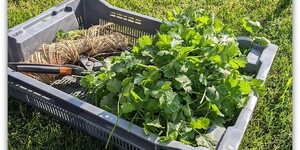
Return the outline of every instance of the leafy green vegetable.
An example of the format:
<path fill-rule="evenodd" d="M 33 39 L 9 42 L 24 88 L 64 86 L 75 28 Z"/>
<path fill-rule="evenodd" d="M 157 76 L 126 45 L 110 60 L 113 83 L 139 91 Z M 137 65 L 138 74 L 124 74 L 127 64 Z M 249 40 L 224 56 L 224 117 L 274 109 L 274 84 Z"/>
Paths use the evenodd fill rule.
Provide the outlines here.
<path fill-rule="evenodd" d="M 56 41 L 67 40 L 75 40 L 83 36 L 84 34 L 84 32 L 80 30 L 75 30 L 66 32 L 62 30 L 59 30 L 56 35 Z"/>
<path fill-rule="evenodd" d="M 114 56 L 104 60 L 102 70 L 83 77 L 80 84 L 93 96 L 91 100 L 93 102 L 100 101 L 100 107 L 136 124 L 144 129 L 145 134 L 153 133 L 160 136 L 162 142 L 172 140 L 177 140 L 189 145 L 196 146 L 202 145 L 211 148 L 215 147 L 216 143 L 213 136 L 206 133 L 210 127 L 216 125 L 225 127 L 234 120 L 241 109 L 248 102 L 249 94 L 253 91 L 259 94 L 263 94 L 262 80 L 252 79 L 252 76 L 244 75 L 240 70 L 246 66 L 247 62 L 246 56 L 240 50 L 236 39 L 229 28 L 223 28 L 223 23 L 204 11 L 187 10 L 183 12 L 178 8 L 172 12 L 167 13 L 168 17 L 163 21 L 157 34 L 152 38 L 149 36 L 143 36 L 139 38 L 138 43 L 133 46 L 132 52 L 124 52 L 119 56 Z M 260 28 L 259 22 L 254 22 L 248 19 L 243 19 L 243 25 L 247 31 L 254 32 Z M 264 43 L 263 38 L 260 38 L 260 43 Z"/>
<path fill-rule="evenodd" d="M 259 22 L 257 21 L 253 21 L 248 18 L 243 18 L 242 20 L 242 24 L 244 28 L 248 31 L 252 33 L 257 32 L 260 28 L 261 30 L 261 26 Z"/>
<path fill-rule="evenodd" d="M 264 46 L 271 43 L 269 40 L 264 37 L 255 37 L 253 41 L 253 42 L 261 45 L 265 45 Z"/>
<path fill-rule="evenodd" d="M 135 110 L 135 106 L 131 103 L 129 102 L 125 102 L 127 103 L 123 103 L 121 106 L 121 109 L 122 113 L 129 113 Z"/>
<path fill-rule="evenodd" d="M 193 120 L 191 123 L 191 127 L 195 129 L 207 129 L 210 123 L 210 120 L 207 118 L 200 118 L 196 120 Z"/>
<path fill-rule="evenodd" d="M 121 87 L 122 82 L 117 80 L 118 79 L 112 79 L 108 81 L 106 85 L 106 87 L 109 91 L 113 93 L 118 93 L 119 91 L 120 93 Z"/>

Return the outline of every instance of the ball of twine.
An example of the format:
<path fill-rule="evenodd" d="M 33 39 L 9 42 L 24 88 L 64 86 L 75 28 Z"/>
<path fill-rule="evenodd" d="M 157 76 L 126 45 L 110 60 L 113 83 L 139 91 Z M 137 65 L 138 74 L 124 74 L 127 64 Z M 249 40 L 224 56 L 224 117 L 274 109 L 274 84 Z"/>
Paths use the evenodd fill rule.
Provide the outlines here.
<path fill-rule="evenodd" d="M 83 36 L 76 40 L 64 40 L 54 43 L 41 45 L 35 53 L 34 53 L 25 60 L 26 63 L 45 64 L 63 65 L 66 64 L 75 64 L 79 59 L 81 54 L 91 56 L 101 53 L 113 52 L 125 50 L 128 45 L 128 40 L 125 36 L 120 33 L 114 32 L 115 25 L 112 23 L 107 23 L 109 24 L 93 26 L 86 30 L 81 31 Z M 52 74 L 34 73 L 25 73 L 29 76 L 48 84 L 52 83 L 57 75 Z"/>

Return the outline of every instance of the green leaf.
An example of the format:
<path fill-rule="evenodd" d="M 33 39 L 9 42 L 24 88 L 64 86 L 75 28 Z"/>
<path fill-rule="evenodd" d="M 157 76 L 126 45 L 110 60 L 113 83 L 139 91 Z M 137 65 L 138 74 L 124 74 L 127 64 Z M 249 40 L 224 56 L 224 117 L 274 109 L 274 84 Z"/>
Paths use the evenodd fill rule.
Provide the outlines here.
<path fill-rule="evenodd" d="M 217 20 L 216 18 L 214 26 L 214 30 L 217 32 L 221 31 L 223 27 L 223 24 L 221 20 Z"/>
<path fill-rule="evenodd" d="M 209 87 L 206 88 L 207 94 L 207 98 L 209 98 L 209 101 L 216 102 L 218 102 L 220 98 L 219 93 L 215 87 L 213 86 Z"/>
<path fill-rule="evenodd" d="M 107 58 L 109 59 L 104 59 L 103 62 L 103 68 L 101 68 L 98 70 L 105 71 L 110 71 L 112 66 L 113 66 L 111 59 Z"/>
<path fill-rule="evenodd" d="M 163 127 L 160 123 L 159 119 L 156 119 L 154 120 L 145 124 L 148 126 L 152 126 L 153 127 L 160 128 L 164 129 L 166 127 Z"/>
<path fill-rule="evenodd" d="M 177 140 L 178 135 L 179 135 L 177 131 L 173 131 L 169 133 L 168 136 L 168 138 L 169 136 L 171 140 Z"/>
<path fill-rule="evenodd" d="M 210 145 L 212 147 L 215 149 L 215 145 L 216 147 L 218 143 L 215 138 L 212 132 L 204 134 L 201 135 L 205 138 L 205 139 Z"/>
<path fill-rule="evenodd" d="M 80 85 L 85 88 L 89 88 L 91 84 L 92 86 L 94 81 L 94 76 L 92 75 L 87 75 L 83 77 L 82 77 L 80 81 Z"/>
<path fill-rule="evenodd" d="M 191 110 L 189 106 L 190 105 L 186 105 L 182 108 L 184 115 L 188 117 L 192 115 Z"/>
<path fill-rule="evenodd" d="M 233 117 L 236 113 L 235 105 L 230 102 L 229 100 L 225 100 L 222 104 L 222 107 L 223 111 L 228 118 L 229 118 Z"/>
<path fill-rule="evenodd" d="M 171 44 L 172 49 L 173 48 L 179 45 L 184 41 L 182 40 L 173 39 L 170 44 Z"/>
<path fill-rule="evenodd" d="M 160 104 L 159 101 L 158 101 L 155 99 L 150 99 L 146 106 L 147 110 L 152 111 L 158 109 L 159 109 Z"/>
<path fill-rule="evenodd" d="M 159 99 L 160 104 L 163 109 L 164 110 L 166 114 L 170 115 L 179 110 L 180 106 L 180 101 L 179 101 L 177 93 L 176 93 L 172 91 L 165 91 Z"/>
<path fill-rule="evenodd" d="M 180 72 L 185 73 L 188 71 L 189 67 L 185 65 L 182 65 L 180 68 Z"/>
<path fill-rule="evenodd" d="M 194 130 L 190 130 L 192 131 L 182 132 L 187 136 L 189 137 L 187 138 L 194 139 L 195 139 L 196 134 Z"/>
<path fill-rule="evenodd" d="M 104 81 L 109 80 L 111 76 L 110 74 L 106 73 L 101 73 L 96 76 L 99 80 Z"/>
<path fill-rule="evenodd" d="M 150 94 L 150 95 L 155 98 L 159 98 L 163 95 L 162 94 L 160 91 L 156 90 L 152 90 Z"/>
<path fill-rule="evenodd" d="M 235 87 L 238 83 L 239 81 L 239 77 L 238 79 L 239 75 L 239 72 L 238 71 L 234 71 L 229 75 L 228 82 L 229 82 L 231 87 Z"/>
<path fill-rule="evenodd" d="M 162 50 L 158 52 L 157 55 L 162 56 L 166 55 L 170 55 L 171 53 L 171 52 L 164 50 Z"/>
<path fill-rule="evenodd" d="M 173 131 L 177 130 L 176 129 L 176 128 L 173 122 L 167 122 L 167 133 Z"/>
<path fill-rule="evenodd" d="M 110 93 L 106 95 L 105 95 L 100 102 L 100 107 L 105 108 L 109 108 L 111 112 L 112 111 L 116 109 L 115 105 L 116 107 L 117 103 L 118 102 L 114 101 L 115 94 L 114 93 Z"/>
<path fill-rule="evenodd" d="M 196 135 L 196 141 L 198 146 L 200 146 L 200 145 L 208 148 L 213 149 L 211 145 L 202 135 L 198 135 L 197 137 Z"/>
<path fill-rule="evenodd" d="M 134 85 L 135 84 L 131 83 L 131 79 L 133 78 L 128 77 L 124 79 L 122 83 L 123 88 L 122 91 L 123 89 L 122 94 L 123 96 L 128 97 L 130 95 L 130 91 L 133 89 Z"/>
<path fill-rule="evenodd" d="M 219 108 L 216 106 L 218 105 L 212 104 L 212 106 L 211 106 L 213 111 L 219 116 L 222 117 L 224 117 L 224 114 L 220 112 Z"/>
<path fill-rule="evenodd" d="M 164 76 L 167 78 L 171 78 L 175 77 L 175 71 L 171 68 L 173 67 L 167 66 L 165 66 L 161 69 L 163 69 Z"/>
<path fill-rule="evenodd" d="M 170 89 L 170 87 L 172 83 L 173 82 L 167 81 L 165 81 L 163 85 L 162 84 L 161 89 L 166 90 Z"/>
<path fill-rule="evenodd" d="M 159 28 L 159 32 L 162 33 L 166 33 L 175 26 L 174 22 L 167 20 L 163 20 L 162 23 Z"/>
<path fill-rule="evenodd" d="M 203 36 L 206 37 L 206 40 L 205 40 L 203 45 L 208 45 L 212 44 L 212 40 L 211 39 L 213 35 L 214 34 L 213 29 L 212 27 L 207 27 L 209 28 L 204 29 Z"/>
<path fill-rule="evenodd" d="M 177 118 L 178 119 L 181 112 L 180 111 L 180 107 L 181 109 L 180 101 L 178 100 L 179 103 L 177 104 L 180 105 L 180 106 L 178 107 L 175 106 L 174 108 L 175 103 L 172 103 L 172 105 L 174 109 L 173 110 L 169 109 L 165 109 L 167 113 L 174 112 L 172 113 L 171 114 L 171 119 L 170 120 L 174 122 L 176 122 Z M 169 107 L 170 107 L 170 105 L 166 105 Z"/>
<path fill-rule="evenodd" d="M 193 128 L 191 128 L 184 124 L 180 129 L 184 132 L 187 133 L 194 133 L 195 129 L 194 131 Z M 193 138 L 191 135 L 190 138 Z"/>
<path fill-rule="evenodd" d="M 142 36 L 142 37 L 138 39 L 138 43 L 140 48 L 143 49 L 145 46 L 152 45 L 152 40 L 150 36 L 146 35 L 147 36 Z"/>
<path fill-rule="evenodd" d="M 238 57 L 233 59 L 230 59 L 229 63 L 233 69 L 243 68 L 246 67 L 247 62 L 247 58 L 243 56 Z"/>
<path fill-rule="evenodd" d="M 202 117 L 196 120 L 192 120 L 191 123 L 191 127 L 195 129 L 205 129 L 205 131 L 208 127 L 210 123 L 210 120 L 208 118 L 204 118 Z"/>
<path fill-rule="evenodd" d="M 192 100 L 189 94 L 188 94 L 182 98 L 186 101 L 187 104 L 191 103 Z"/>
<path fill-rule="evenodd" d="M 60 41 L 64 39 L 66 39 L 67 35 L 67 33 L 66 32 L 62 30 L 58 30 L 56 34 L 56 41 Z"/>
<path fill-rule="evenodd" d="M 180 75 L 176 77 L 175 80 L 180 83 L 180 87 L 182 88 L 187 92 L 188 92 L 192 91 L 191 82 L 191 80 L 185 75 Z"/>
<path fill-rule="evenodd" d="M 197 32 L 193 37 L 192 41 L 190 42 L 194 45 L 199 45 L 202 40 L 204 40 L 203 36 L 199 34 L 201 33 Z"/>
<path fill-rule="evenodd" d="M 115 63 L 111 68 L 114 72 L 121 73 L 126 73 L 127 67 L 125 63 L 123 62 L 117 62 L 119 63 Z"/>
<path fill-rule="evenodd" d="M 218 55 L 213 55 L 215 56 L 211 56 L 210 58 L 213 62 L 218 63 L 222 62 L 221 57 Z"/>
<path fill-rule="evenodd" d="M 258 93 L 259 96 L 263 96 L 265 91 L 265 87 L 263 87 L 263 80 L 257 79 L 252 79 L 250 85 L 251 83 L 251 88 L 257 93 Z"/>
<path fill-rule="evenodd" d="M 134 84 L 139 85 L 140 85 L 145 78 L 144 76 L 140 74 L 136 74 L 135 78 L 134 79 Z"/>
<path fill-rule="evenodd" d="M 239 86 L 240 91 L 244 94 L 250 94 L 250 93 L 252 90 L 249 82 L 247 81 L 240 81 Z"/>
<path fill-rule="evenodd" d="M 121 91 L 122 86 L 122 82 L 117 80 L 118 79 L 113 79 L 109 80 L 106 84 L 106 87 L 109 91 L 113 93 L 117 93 Z"/>
<path fill-rule="evenodd" d="M 179 50 L 180 54 L 180 58 L 179 56 L 178 60 L 182 60 L 186 58 L 188 55 L 188 54 L 194 50 L 194 47 L 181 47 Z"/>
<path fill-rule="evenodd" d="M 207 24 L 209 20 L 209 17 L 206 16 L 202 16 L 197 18 L 194 20 L 202 23 L 205 24 Z"/>
<path fill-rule="evenodd" d="M 66 32 L 62 30 L 59 30 L 56 35 L 56 41 L 69 40 L 75 40 L 83 36 L 84 36 L 83 32 L 79 30 L 75 30 Z"/>
<path fill-rule="evenodd" d="M 174 20 L 175 18 L 172 12 L 171 11 L 167 11 L 167 19 L 170 21 Z"/>
<path fill-rule="evenodd" d="M 140 101 L 141 99 L 139 95 L 132 90 L 130 90 L 130 92 L 133 97 L 135 101 Z"/>
<path fill-rule="evenodd" d="M 220 54 L 220 56 L 222 60 L 223 61 L 227 62 L 234 57 L 239 54 L 239 50 L 238 46 L 233 43 L 228 43 L 223 49 Z"/>
<path fill-rule="evenodd" d="M 179 35 L 175 33 L 173 33 L 172 36 L 172 40 L 170 44 L 171 46 L 171 48 L 173 48 L 179 45 L 184 41 L 182 40 L 181 39 L 180 35 Z"/>
<path fill-rule="evenodd" d="M 158 36 L 158 40 L 156 44 L 158 47 L 158 48 L 162 49 L 166 49 L 170 47 L 172 45 L 170 45 L 172 38 L 170 35 L 162 34 L 157 34 Z"/>
<path fill-rule="evenodd" d="M 249 99 L 248 95 L 247 97 L 240 98 L 237 105 L 238 108 L 242 108 L 245 107 L 245 106 L 247 103 Z"/>
<path fill-rule="evenodd" d="M 224 116 L 226 115 L 223 116 L 225 117 L 216 117 L 212 120 L 211 121 L 211 125 L 216 125 L 217 126 L 224 127 L 225 122 L 226 124 L 225 118 L 228 118 Z"/>
<path fill-rule="evenodd" d="M 186 29 L 188 30 L 184 31 L 183 32 L 181 35 L 182 38 L 186 41 L 188 41 L 194 37 L 196 33 L 196 31 L 192 29 Z"/>
<path fill-rule="evenodd" d="M 129 102 L 126 102 L 122 104 L 121 107 L 121 112 L 124 113 L 129 113 L 135 110 L 136 110 L 134 105 L 133 104 Z"/>
<path fill-rule="evenodd" d="M 148 56 L 152 58 L 154 57 L 152 56 L 150 51 L 146 50 L 144 50 L 141 52 L 142 56 Z"/>
<path fill-rule="evenodd" d="M 260 23 L 257 21 L 253 21 L 248 18 L 243 18 L 242 20 L 242 24 L 245 30 L 249 32 L 253 33 L 259 30 L 261 27 Z"/>
<path fill-rule="evenodd" d="M 171 140 L 169 136 L 166 136 L 162 137 L 158 140 L 163 143 L 166 142 L 170 141 Z"/>
<path fill-rule="evenodd" d="M 207 80 L 203 73 L 201 73 L 199 79 L 200 83 L 201 83 L 206 86 L 207 86 Z"/>
<path fill-rule="evenodd" d="M 135 45 L 134 45 L 132 49 L 132 52 L 135 53 L 139 53 L 140 51 L 139 47 Z"/>
<path fill-rule="evenodd" d="M 184 144 L 189 145 L 193 144 L 192 143 L 182 138 L 180 138 L 179 141 Z"/>
<path fill-rule="evenodd" d="M 269 40 L 264 37 L 255 37 L 253 41 L 255 43 L 259 44 L 263 46 L 265 46 L 271 43 Z"/>
<path fill-rule="evenodd" d="M 143 128 L 144 132 L 147 136 L 151 134 L 152 132 L 149 130 L 148 130 L 147 126 L 144 126 Z"/>

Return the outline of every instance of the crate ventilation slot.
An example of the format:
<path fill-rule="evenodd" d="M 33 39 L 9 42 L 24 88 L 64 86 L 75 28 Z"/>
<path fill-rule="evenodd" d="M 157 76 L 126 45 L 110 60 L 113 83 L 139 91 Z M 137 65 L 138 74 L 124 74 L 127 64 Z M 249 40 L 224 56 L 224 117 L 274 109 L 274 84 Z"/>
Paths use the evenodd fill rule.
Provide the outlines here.
<path fill-rule="evenodd" d="M 110 30 L 113 30 L 122 34 L 127 37 L 129 41 L 131 44 L 135 44 L 137 42 L 138 38 L 142 36 L 147 35 L 151 37 L 155 36 L 154 35 L 140 30 L 136 29 L 133 28 L 128 26 L 122 25 L 115 23 L 115 28 L 111 29 L 110 27 Z M 103 19 L 99 19 L 99 25 L 104 25 L 110 22 L 108 21 Z"/>
<path fill-rule="evenodd" d="M 114 12 L 110 12 L 110 16 L 116 18 L 131 22 L 137 24 L 141 25 L 141 20 L 136 18 L 131 17 L 123 14 Z"/>

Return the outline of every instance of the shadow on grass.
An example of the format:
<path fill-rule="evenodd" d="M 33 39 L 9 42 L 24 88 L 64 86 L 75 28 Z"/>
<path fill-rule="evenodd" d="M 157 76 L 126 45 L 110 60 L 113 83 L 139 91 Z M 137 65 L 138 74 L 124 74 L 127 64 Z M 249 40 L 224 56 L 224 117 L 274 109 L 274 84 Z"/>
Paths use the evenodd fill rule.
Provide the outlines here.
<path fill-rule="evenodd" d="M 271 20 L 275 20 L 276 18 L 280 17 L 280 16 L 286 8 L 287 9 L 291 4 L 292 6 L 292 0 L 280 0 L 279 2 L 278 0 L 277 6 L 273 11 L 269 13 L 269 14 L 264 20 L 262 23 L 263 23 L 263 25 L 267 23 L 267 22 Z"/>

